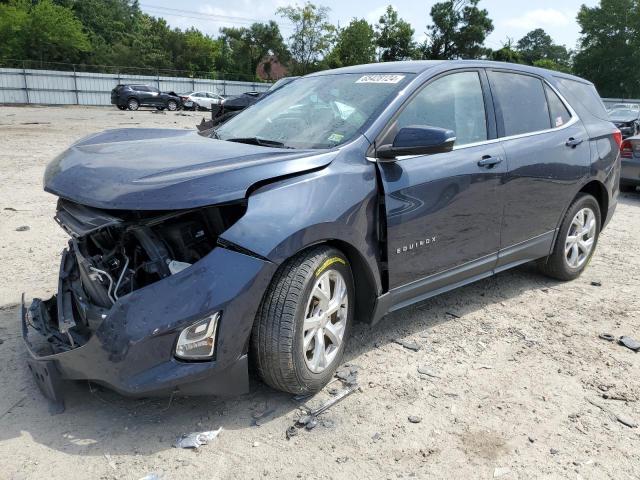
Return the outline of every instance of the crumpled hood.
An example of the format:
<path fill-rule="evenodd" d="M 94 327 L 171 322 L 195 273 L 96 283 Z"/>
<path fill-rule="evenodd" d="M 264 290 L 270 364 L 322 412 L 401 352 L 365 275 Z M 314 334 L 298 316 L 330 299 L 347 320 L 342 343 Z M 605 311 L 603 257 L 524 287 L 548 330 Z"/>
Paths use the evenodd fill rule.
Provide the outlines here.
<path fill-rule="evenodd" d="M 171 129 L 117 129 L 104 132 L 84 138 L 57 157 L 47 167 L 44 178 L 45 191 L 75 202 L 102 209 L 149 210 L 167 210 L 191 208 L 222 203 L 243 198 L 248 188 L 257 182 L 287 175 L 300 173 L 328 165 L 338 152 L 273 148 L 216 140 L 200 136 L 195 131 Z"/>

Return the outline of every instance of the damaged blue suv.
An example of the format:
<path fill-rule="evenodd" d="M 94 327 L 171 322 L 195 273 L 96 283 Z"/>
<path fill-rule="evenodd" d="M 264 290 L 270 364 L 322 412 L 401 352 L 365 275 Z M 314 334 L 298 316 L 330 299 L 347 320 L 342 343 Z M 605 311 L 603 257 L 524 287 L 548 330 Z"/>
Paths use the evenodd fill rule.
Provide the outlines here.
<path fill-rule="evenodd" d="M 127 395 L 144 396 L 170 393 L 232 395 L 247 391 L 250 362 L 267 385 L 287 392 L 308 393 L 321 389 L 335 373 L 355 320 L 374 323 L 389 312 L 532 260 L 554 279 L 571 280 L 582 274 L 594 252 L 600 233 L 612 216 L 618 198 L 620 133 L 611 122 L 593 85 L 580 78 L 525 66 L 477 61 L 389 62 L 310 74 L 273 93 L 206 135 L 184 130 L 142 129 L 111 130 L 82 139 L 52 161 L 44 176 L 45 190 L 59 197 L 55 220 L 71 236 L 61 260 L 57 295 L 22 307 L 23 332 L 30 355 L 28 362 L 41 389 L 52 400 L 61 402 L 62 380 L 91 380 Z"/>

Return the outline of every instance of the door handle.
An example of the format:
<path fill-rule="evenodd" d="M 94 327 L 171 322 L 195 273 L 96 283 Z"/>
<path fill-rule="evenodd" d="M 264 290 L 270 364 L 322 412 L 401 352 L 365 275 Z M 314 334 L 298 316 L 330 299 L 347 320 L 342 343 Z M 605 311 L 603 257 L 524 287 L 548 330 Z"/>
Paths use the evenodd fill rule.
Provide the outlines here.
<path fill-rule="evenodd" d="M 479 167 L 489 168 L 493 168 L 496 165 L 501 163 L 503 158 L 499 157 L 494 157 L 487 155 L 483 156 L 481 160 L 477 163 Z"/>
<path fill-rule="evenodd" d="M 571 148 L 575 148 L 582 143 L 583 143 L 583 140 L 581 139 L 576 139 L 572 137 L 570 137 L 566 142 L 566 146 Z"/>

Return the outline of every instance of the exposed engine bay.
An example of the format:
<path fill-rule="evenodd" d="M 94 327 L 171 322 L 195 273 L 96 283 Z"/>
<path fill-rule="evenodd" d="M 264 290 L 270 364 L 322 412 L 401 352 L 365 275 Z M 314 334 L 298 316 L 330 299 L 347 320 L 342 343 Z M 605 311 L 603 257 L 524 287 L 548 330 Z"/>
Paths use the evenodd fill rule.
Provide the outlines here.
<path fill-rule="evenodd" d="M 72 236 L 62 255 L 58 294 L 46 301 L 34 300 L 28 316 L 33 327 L 41 333 L 54 353 L 71 349 L 86 343 L 119 298 L 145 286 L 184 270 L 213 250 L 218 243 L 218 237 L 242 216 L 247 209 L 244 202 L 186 210 L 160 212 L 136 211 L 109 211 L 96 209 L 59 199 L 55 221 Z"/>

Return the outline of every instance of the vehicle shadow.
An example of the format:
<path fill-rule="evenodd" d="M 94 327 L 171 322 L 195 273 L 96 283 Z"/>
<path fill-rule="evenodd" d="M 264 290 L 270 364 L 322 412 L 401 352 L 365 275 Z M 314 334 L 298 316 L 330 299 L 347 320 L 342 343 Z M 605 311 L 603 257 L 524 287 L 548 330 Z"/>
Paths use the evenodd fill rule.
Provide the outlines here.
<path fill-rule="evenodd" d="M 36 442 L 68 454 L 98 456 L 108 452 L 113 455 L 150 454 L 169 449 L 178 434 L 222 427 L 227 430 L 257 429 L 254 416 L 265 413 L 260 422 L 266 426 L 293 412 L 299 405 L 291 395 L 272 390 L 253 378 L 251 384 L 251 393 L 232 399 L 217 399 L 209 397 L 144 399 L 128 399 L 108 390 L 82 382 L 69 384 L 66 393 L 66 411 L 58 415 L 49 415 L 48 405 L 33 382 L 26 366 L 26 353 L 19 331 L 17 305 L 0 306 L 0 351 L 0 391 L 4 392 L 0 399 L 0 442 L 27 434 Z M 390 315 L 374 326 L 359 324 L 354 326 L 344 361 L 358 363 L 358 357 L 367 352 L 372 352 L 399 337 L 420 336 L 421 342 L 428 345 L 430 329 L 441 323 L 455 320 L 490 305 L 515 297 L 528 290 L 548 288 L 558 283 L 537 273 L 533 266 L 524 266 L 439 296 Z"/>

